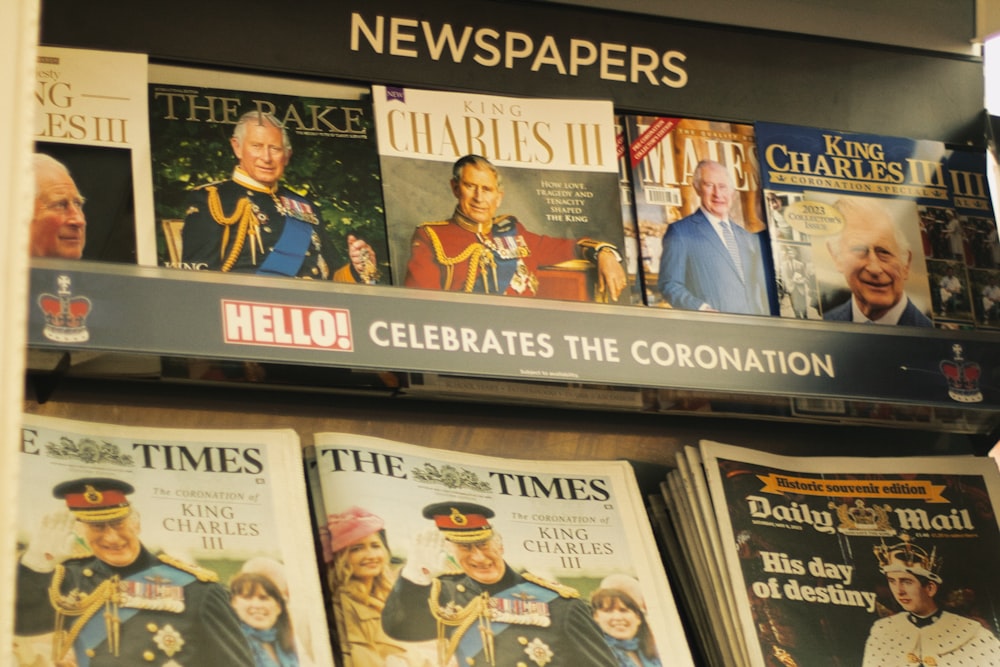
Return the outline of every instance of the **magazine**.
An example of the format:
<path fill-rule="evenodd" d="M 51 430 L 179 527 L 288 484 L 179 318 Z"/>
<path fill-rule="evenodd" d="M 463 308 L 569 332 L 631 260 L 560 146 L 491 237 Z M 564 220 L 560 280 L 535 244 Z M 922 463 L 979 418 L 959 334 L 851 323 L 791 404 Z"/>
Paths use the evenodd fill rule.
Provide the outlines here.
<path fill-rule="evenodd" d="M 297 435 L 292 430 L 220 430 L 129 427 L 24 415 L 19 455 L 18 562 L 15 626 L 19 666 L 34 665 L 38 655 L 62 665 L 64 657 L 78 664 L 107 664 L 118 659 L 127 664 L 253 665 L 252 655 L 261 650 L 298 658 L 298 665 L 330 666 L 332 658 L 311 531 L 302 456 Z"/>
<path fill-rule="evenodd" d="M 651 306 L 760 315 L 772 314 L 769 291 L 773 282 L 767 230 L 762 205 L 753 125 L 686 118 L 627 115 L 625 119 L 646 304 Z M 731 225 L 724 232 L 718 221 Z"/>
<path fill-rule="evenodd" d="M 948 240 L 938 247 L 928 239 L 931 231 L 954 217 L 945 169 L 948 148 L 941 142 L 759 122 L 755 126 L 781 313 L 784 317 L 929 327 L 954 315 L 934 308 L 927 257 L 937 257 L 942 275 L 944 262 L 955 260 Z M 959 232 L 952 236 L 957 248 L 962 248 Z"/>
<path fill-rule="evenodd" d="M 372 87 L 394 283 L 418 288 L 483 294 L 626 303 L 630 301 L 623 264 L 623 235 L 613 108 L 609 100 L 522 98 L 380 86 Z"/>
<path fill-rule="evenodd" d="M 152 230 L 153 208 L 146 87 L 148 58 L 143 54 L 42 46 L 38 50 L 35 91 L 36 113 L 34 134 L 36 155 L 35 166 L 41 189 L 38 196 L 45 198 L 47 223 L 37 219 L 32 223 L 31 256 L 108 261 L 155 265 L 155 243 Z M 71 204 L 67 210 L 51 208 L 68 195 L 79 200 L 79 209 Z M 63 190 L 43 191 L 48 187 L 56 187 L 68 177 L 70 183 Z M 56 224 L 60 233 L 52 232 Z"/>
<path fill-rule="evenodd" d="M 626 461 L 530 461 L 465 454 L 346 433 L 320 433 L 315 435 L 317 463 L 331 545 L 334 612 L 346 665 L 368 665 L 372 655 L 395 656 L 411 665 L 471 664 L 605 667 L 618 663 L 604 630 L 610 610 L 622 606 L 633 622 L 629 637 L 650 660 L 657 654 L 665 665 L 694 665 L 632 469 Z M 345 563 L 365 560 L 368 579 L 360 580 Z"/>
<path fill-rule="evenodd" d="M 1000 600 L 1000 584 L 992 568 L 1000 542 L 995 503 L 1000 495 L 1000 472 L 991 458 L 966 456 L 865 458 L 853 457 L 785 457 L 703 440 L 699 448 L 722 546 L 715 552 L 733 586 L 734 599 L 752 665 L 823 665 L 834 666 L 1000 664 L 1000 625 L 995 611 Z"/>
<path fill-rule="evenodd" d="M 949 156 L 946 165 L 953 208 L 943 224 L 939 223 L 936 228 L 943 230 L 950 255 L 945 255 L 944 261 L 928 260 L 932 293 L 938 295 L 934 310 L 941 312 L 939 326 L 946 322 L 953 328 L 970 328 L 973 323 L 981 328 L 1000 328 L 1000 244 L 993 206 L 990 197 L 987 156 L 985 152 L 956 147 Z"/>
<path fill-rule="evenodd" d="M 616 143 L 618 158 L 618 169 L 624 241 L 624 248 L 623 252 L 631 297 L 631 302 L 635 305 L 645 305 L 642 273 L 639 268 L 642 262 L 638 224 L 635 213 L 635 206 L 631 183 L 632 178 L 624 116 L 615 115 Z"/>
<path fill-rule="evenodd" d="M 390 274 L 376 149 L 368 87 L 354 86 L 158 65 L 150 68 L 149 102 L 159 266 L 192 270 L 214 270 L 371 284 L 389 284 Z"/>

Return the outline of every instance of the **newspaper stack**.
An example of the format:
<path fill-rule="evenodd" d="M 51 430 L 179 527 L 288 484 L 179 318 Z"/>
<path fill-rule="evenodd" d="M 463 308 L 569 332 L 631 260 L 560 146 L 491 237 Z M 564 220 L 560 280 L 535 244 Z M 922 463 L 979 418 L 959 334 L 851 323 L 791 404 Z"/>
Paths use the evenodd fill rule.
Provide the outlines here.
<path fill-rule="evenodd" d="M 631 466 L 625 461 L 530 461 L 479 456 L 342 433 L 317 433 L 312 477 L 320 481 L 321 491 L 314 495 L 327 562 L 340 651 L 345 665 L 516 665 L 602 667 L 619 663 L 617 655 L 642 653 L 644 664 L 694 665 Z"/>
<path fill-rule="evenodd" d="M 991 458 L 957 456 L 890 458 L 786 457 L 703 440 L 698 448 L 687 448 L 651 503 L 663 541 L 685 587 L 682 598 L 701 652 L 709 665 L 793 666 L 826 665 L 1000 665 L 1000 585 L 993 566 L 1000 544 L 995 505 L 1000 490 L 997 466 Z"/>
<path fill-rule="evenodd" d="M 19 456 L 17 587 L 16 593 L 14 665 L 67 664 L 250 665 L 264 652 L 280 658 L 280 664 L 323 667 L 333 663 L 309 519 L 309 506 L 298 435 L 292 430 L 221 430 L 130 427 L 24 415 Z"/>

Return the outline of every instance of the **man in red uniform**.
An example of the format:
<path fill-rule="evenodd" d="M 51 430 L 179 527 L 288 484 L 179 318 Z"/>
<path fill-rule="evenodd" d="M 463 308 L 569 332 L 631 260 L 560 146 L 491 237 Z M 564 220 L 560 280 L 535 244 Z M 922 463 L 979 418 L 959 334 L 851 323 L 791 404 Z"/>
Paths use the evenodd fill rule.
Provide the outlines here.
<path fill-rule="evenodd" d="M 520 296 L 535 296 L 538 288 L 537 268 L 581 257 L 597 265 L 598 289 L 606 292 L 610 300 L 617 300 L 627 281 L 618 250 L 611 244 L 584 238 L 578 240 L 540 235 L 529 231 L 512 215 L 495 216 L 503 198 L 503 187 L 495 166 L 479 155 L 465 155 L 454 164 L 451 188 L 457 202 L 453 216 L 447 220 L 420 224 L 414 233 L 411 243 L 411 254 L 404 283 L 408 286 L 442 290 Z"/>

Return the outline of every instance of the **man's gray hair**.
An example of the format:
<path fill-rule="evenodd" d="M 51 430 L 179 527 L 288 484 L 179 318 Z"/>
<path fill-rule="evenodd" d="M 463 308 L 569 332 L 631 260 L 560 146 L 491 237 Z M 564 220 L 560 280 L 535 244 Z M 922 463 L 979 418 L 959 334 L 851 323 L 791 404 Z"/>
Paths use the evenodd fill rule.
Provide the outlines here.
<path fill-rule="evenodd" d="M 472 166 L 475 168 L 492 172 L 496 179 L 498 188 L 502 190 L 503 187 L 502 178 L 496 167 L 487 158 L 473 154 L 469 154 L 460 158 L 453 164 L 452 175 L 452 179 L 456 182 L 460 181 L 463 169 L 467 166 Z"/>
<path fill-rule="evenodd" d="M 282 145 L 286 152 L 291 152 L 292 148 L 289 135 L 283 123 L 275 116 L 271 113 L 255 110 L 244 113 L 238 120 L 233 131 L 233 137 L 241 146 L 246 134 L 246 127 L 249 123 L 253 122 L 260 125 L 269 125 L 279 129 L 282 135 Z"/>

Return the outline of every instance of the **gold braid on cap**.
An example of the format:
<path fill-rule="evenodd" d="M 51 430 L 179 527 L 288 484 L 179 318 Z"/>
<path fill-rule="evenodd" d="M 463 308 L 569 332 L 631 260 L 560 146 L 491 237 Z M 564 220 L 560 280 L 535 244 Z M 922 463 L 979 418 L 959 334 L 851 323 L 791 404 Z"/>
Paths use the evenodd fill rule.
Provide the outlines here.
<path fill-rule="evenodd" d="M 85 595 L 76 589 L 65 595 L 60 592 L 66 573 L 65 567 L 60 564 L 56 568 L 48 591 L 50 603 L 55 611 L 55 619 L 52 660 L 58 662 L 71 647 L 87 622 L 103 607 L 105 608 L 105 621 L 107 628 L 107 640 L 109 651 L 115 656 L 119 656 L 120 620 L 117 607 L 120 603 L 119 579 L 117 575 L 105 580 L 90 593 Z M 68 631 L 64 631 L 66 617 L 77 617 Z"/>
<path fill-rule="evenodd" d="M 244 246 L 247 234 L 259 238 L 258 222 L 251 208 L 250 201 L 246 197 L 239 199 L 232 215 L 227 216 L 223 209 L 217 186 L 207 186 L 209 211 L 214 221 L 224 227 L 220 249 L 220 258 L 223 262 L 221 271 L 226 272 L 231 270 Z M 229 243 L 230 227 L 238 222 L 236 238 L 232 249 L 227 256 L 225 250 Z"/>
<path fill-rule="evenodd" d="M 439 665 L 447 664 L 457 649 L 458 645 L 466 632 L 473 624 L 478 622 L 483 644 L 483 652 L 490 665 L 495 665 L 494 636 L 490 626 L 489 607 L 489 594 L 484 592 L 472 600 L 464 608 L 452 602 L 442 607 L 439 600 L 441 585 L 440 579 L 434 578 L 428 602 L 431 613 L 437 622 L 437 644 Z M 455 627 L 453 634 L 449 639 L 445 630 L 449 627 Z"/>

